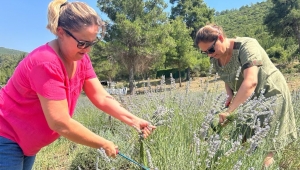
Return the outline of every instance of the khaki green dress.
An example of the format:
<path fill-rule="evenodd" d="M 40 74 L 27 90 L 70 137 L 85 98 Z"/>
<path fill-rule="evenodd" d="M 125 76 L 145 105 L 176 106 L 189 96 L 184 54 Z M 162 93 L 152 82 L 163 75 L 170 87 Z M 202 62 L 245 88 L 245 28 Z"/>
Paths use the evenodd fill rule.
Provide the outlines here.
<path fill-rule="evenodd" d="M 283 148 L 287 144 L 297 138 L 297 133 L 296 129 L 294 113 L 289 89 L 285 79 L 281 72 L 278 70 L 270 60 L 267 54 L 257 41 L 256 39 L 245 37 L 237 37 L 235 40 L 233 52 L 232 56 L 229 62 L 224 66 L 220 66 L 217 59 L 211 57 L 211 62 L 219 75 L 221 80 L 228 84 L 230 88 L 234 91 L 238 91 L 243 81 L 243 70 L 252 66 L 258 66 L 258 83 L 254 93 L 255 93 L 253 97 L 258 96 L 263 88 L 265 91 L 264 96 L 268 97 L 277 95 L 277 106 L 272 120 L 270 124 L 271 128 L 275 126 L 278 127 L 277 123 L 279 120 L 279 124 L 278 135 L 271 137 L 273 146 L 271 146 L 271 150 L 275 150 Z M 241 65 L 242 70 L 237 81 L 235 80 L 237 71 Z"/>

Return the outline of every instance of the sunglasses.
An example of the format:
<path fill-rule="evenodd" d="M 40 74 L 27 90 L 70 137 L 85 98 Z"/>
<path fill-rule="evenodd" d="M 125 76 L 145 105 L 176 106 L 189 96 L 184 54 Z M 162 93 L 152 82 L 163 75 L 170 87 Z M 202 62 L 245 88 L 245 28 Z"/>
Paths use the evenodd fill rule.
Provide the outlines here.
<path fill-rule="evenodd" d="M 201 53 L 204 54 L 213 54 L 215 51 L 215 45 L 218 39 L 219 38 L 217 38 L 212 45 L 208 50 L 204 51 L 201 50 Z"/>
<path fill-rule="evenodd" d="M 69 30 L 64 29 L 65 32 L 74 39 L 77 43 L 77 48 L 82 49 L 84 49 L 94 45 L 95 44 L 99 41 L 98 37 L 97 40 L 93 41 L 80 41 L 76 38 L 75 37 L 75 36 L 70 33 L 72 32 L 67 31 Z"/>

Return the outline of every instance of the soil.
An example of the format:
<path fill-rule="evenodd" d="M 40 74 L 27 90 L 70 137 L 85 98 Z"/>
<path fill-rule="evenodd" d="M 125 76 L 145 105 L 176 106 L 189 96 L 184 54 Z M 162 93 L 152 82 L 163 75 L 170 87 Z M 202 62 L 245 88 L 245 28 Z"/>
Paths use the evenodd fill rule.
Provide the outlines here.
<path fill-rule="evenodd" d="M 215 80 L 215 78 L 213 77 L 194 77 L 189 83 L 189 90 L 192 91 L 197 91 L 202 89 L 207 81 L 209 81 L 209 83 L 217 83 L 220 88 L 222 89 L 224 86 L 224 82 L 220 80 Z M 290 90 L 291 91 L 300 89 L 300 73 L 294 73 L 290 74 L 284 74 L 284 78 L 285 77 Z M 187 81 L 182 81 L 181 86 L 180 88 L 179 84 L 179 80 L 176 79 L 176 89 L 179 90 L 186 90 L 186 85 L 187 87 L 188 83 Z M 146 82 L 148 81 L 139 81 L 137 84 L 137 91 L 142 91 L 144 90 L 143 85 L 148 83 Z M 160 79 L 153 79 L 155 80 L 150 80 L 151 87 L 154 88 L 158 85 L 160 84 Z M 170 84 L 170 80 L 166 80 L 166 88 L 169 88 Z"/>

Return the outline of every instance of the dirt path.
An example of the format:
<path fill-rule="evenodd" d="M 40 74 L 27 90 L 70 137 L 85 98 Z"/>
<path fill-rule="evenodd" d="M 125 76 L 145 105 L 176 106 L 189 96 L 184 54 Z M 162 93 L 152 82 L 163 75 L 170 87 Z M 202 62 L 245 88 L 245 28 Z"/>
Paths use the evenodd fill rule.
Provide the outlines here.
<path fill-rule="evenodd" d="M 223 87 L 225 92 L 224 83 L 224 82 L 220 80 L 215 80 L 215 78 L 213 77 L 194 77 L 192 81 L 189 82 L 189 90 L 194 91 L 202 90 L 208 80 L 209 82 L 209 86 L 215 88 L 217 84 L 219 88 L 222 89 Z M 290 74 L 284 74 L 284 78 L 285 77 L 289 87 L 290 91 L 300 89 L 300 73 L 294 73 Z M 177 81 L 176 79 L 176 89 L 179 90 L 186 90 L 186 86 L 188 85 L 188 82 L 185 81 L 180 84 L 183 86 L 179 87 L 178 79 Z M 160 79 L 156 79 L 154 80 L 150 80 L 151 87 L 154 88 L 160 84 Z M 138 84 L 137 92 L 138 91 L 142 91 L 144 90 L 143 86 L 144 82 L 147 84 L 147 81 L 141 81 Z M 166 88 L 169 88 L 170 86 L 170 81 L 168 80 L 166 80 Z"/>

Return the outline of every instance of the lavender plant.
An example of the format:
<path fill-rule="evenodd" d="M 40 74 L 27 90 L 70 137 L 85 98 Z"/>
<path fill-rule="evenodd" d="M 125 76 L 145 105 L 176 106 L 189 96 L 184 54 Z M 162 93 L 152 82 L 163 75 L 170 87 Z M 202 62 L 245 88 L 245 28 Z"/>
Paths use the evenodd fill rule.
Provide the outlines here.
<path fill-rule="evenodd" d="M 183 170 L 216 169 L 220 170 L 235 169 L 260 169 L 262 160 L 265 152 L 269 146 L 267 140 L 271 133 L 276 133 L 276 126 L 272 127 L 268 124 L 273 114 L 272 109 L 274 106 L 274 98 L 266 98 L 262 95 L 247 101 L 237 109 L 231 121 L 218 133 L 211 128 L 211 123 L 215 120 L 217 113 L 222 111 L 224 103 L 227 97 L 223 89 L 218 87 L 218 80 L 215 76 L 212 81 L 207 81 L 203 82 L 197 91 L 193 91 L 186 87 L 186 90 L 181 91 L 176 88 L 175 83 L 175 79 L 171 77 L 169 86 L 163 78 L 160 85 L 153 88 L 149 79 L 144 86 L 144 94 L 125 96 L 114 96 L 127 109 L 131 112 L 149 121 L 158 127 L 154 133 L 148 138 L 142 141 L 144 153 L 143 158 L 144 163 L 152 169 L 167 170 Z M 110 170 L 114 169 L 118 170 L 123 169 L 137 169 L 140 168 L 119 157 L 112 159 L 105 157 L 101 151 L 90 149 L 81 145 L 77 145 L 63 138 L 43 150 L 38 156 L 34 169 L 76 169 L 80 168 L 84 170 L 88 163 L 92 169 Z M 87 98 L 82 96 L 79 101 L 74 118 L 81 122 L 90 129 L 102 136 L 116 143 L 121 151 L 135 160 L 141 161 L 139 133 L 133 128 L 113 119 L 110 120 L 108 116 L 91 105 Z M 296 142 L 288 147 L 288 153 L 284 152 L 278 154 L 278 159 L 272 168 L 276 169 L 282 167 L 289 169 L 297 169 L 297 152 L 296 148 L 300 146 L 299 139 Z M 300 121 L 300 91 L 294 91 L 292 96 L 297 123 L 299 129 Z M 250 128 L 253 133 L 247 141 L 243 141 L 245 134 L 243 128 Z M 290 162 L 284 161 L 287 157 Z M 295 165 L 290 165 L 291 161 Z"/>

